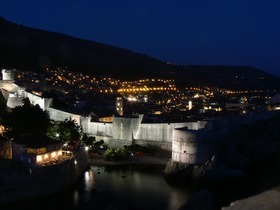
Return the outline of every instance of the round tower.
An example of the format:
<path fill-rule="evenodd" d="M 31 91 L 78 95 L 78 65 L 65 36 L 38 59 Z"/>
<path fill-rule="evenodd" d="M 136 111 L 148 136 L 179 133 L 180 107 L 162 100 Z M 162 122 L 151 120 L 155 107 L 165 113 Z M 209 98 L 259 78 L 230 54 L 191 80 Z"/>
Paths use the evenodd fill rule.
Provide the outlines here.
<path fill-rule="evenodd" d="M 190 130 L 186 127 L 182 128 L 178 128 L 173 131 L 172 142 L 172 160 L 176 161 L 177 162 L 193 164 L 204 164 L 210 157 L 211 159 L 211 151 L 208 139 L 207 138 L 207 134 L 204 133 L 198 130 Z"/>

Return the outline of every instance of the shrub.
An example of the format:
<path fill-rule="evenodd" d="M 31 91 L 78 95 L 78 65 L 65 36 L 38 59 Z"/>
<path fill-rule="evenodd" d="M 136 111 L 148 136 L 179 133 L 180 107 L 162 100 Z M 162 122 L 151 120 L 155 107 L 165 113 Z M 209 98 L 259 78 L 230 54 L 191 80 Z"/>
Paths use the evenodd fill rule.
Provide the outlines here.
<path fill-rule="evenodd" d="M 157 149 L 156 145 L 148 144 L 145 146 L 140 145 L 136 144 L 132 144 L 134 145 L 126 146 L 125 144 L 124 148 L 126 151 L 134 153 L 140 153 L 146 155 L 154 155 L 156 153 Z"/>
<path fill-rule="evenodd" d="M 104 156 L 105 160 L 110 161 L 119 161 L 126 160 L 130 157 L 130 153 L 124 149 L 116 149 L 110 148 L 105 151 Z"/>

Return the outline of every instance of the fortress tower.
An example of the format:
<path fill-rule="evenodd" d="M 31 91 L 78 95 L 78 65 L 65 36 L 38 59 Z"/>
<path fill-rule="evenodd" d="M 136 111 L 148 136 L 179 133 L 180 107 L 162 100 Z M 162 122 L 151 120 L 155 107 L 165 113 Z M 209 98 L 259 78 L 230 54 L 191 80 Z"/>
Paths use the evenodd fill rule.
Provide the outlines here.
<path fill-rule="evenodd" d="M 0 89 L 2 93 L 3 97 L 4 95 L 5 100 L 8 100 L 10 93 L 15 93 L 16 91 L 16 85 L 14 84 L 14 80 L 15 70 L 13 69 L 2 69 L 2 80 L 0 80 Z"/>
<path fill-rule="evenodd" d="M 202 130 L 190 130 L 186 127 L 182 127 L 184 128 L 179 128 L 174 130 L 172 140 L 173 138 L 172 145 L 172 159 L 175 161 L 183 163 L 196 164 L 203 164 L 208 160 L 210 159 L 213 154 L 212 153 L 209 140 L 210 140 L 210 136 Z"/>
<path fill-rule="evenodd" d="M 10 92 L 14 92 L 15 90 L 14 80 L 15 70 L 13 69 L 3 69 L 2 72 L 2 80 L 0 82 L 0 88 L 5 90 L 6 91 Z"/>
<path fill-rule="evenodd" d="M 5 69 L 3 69 L 2 72 L 2 80 L 6 80 L 4 81 L 10 80 L 14 80 L 14 69 L 9 70 Z"/>

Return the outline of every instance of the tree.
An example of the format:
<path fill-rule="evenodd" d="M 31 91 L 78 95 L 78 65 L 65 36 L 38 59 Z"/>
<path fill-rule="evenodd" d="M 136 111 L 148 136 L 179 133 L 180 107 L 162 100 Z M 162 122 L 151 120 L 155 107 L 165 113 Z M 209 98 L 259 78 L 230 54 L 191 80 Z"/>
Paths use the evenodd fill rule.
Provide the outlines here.
<path fill-rule="evenodd" d="M 54 125 L 49 127 L 47 135 L 52 138 L 54 138 L 64 142 L 71 141 L 75 141 L 80 140 L 81 135 L 82 131 L 82 128 L 77 124 L 75 120 L 67 119 L 66 118 L 63 122 L 59 122 L 52 124 Z"/>
<path fill-rule="evenodd" d="M 31 105 L 30 103 L 26 103 L 22 106 L 18 106 L 14 108 L 11 109 L 10 112 L 5 112 L 2 116 L 2 124 L 5 128 L 4 136 L 9 139 L 14 138 L 18 139 L 24 137 L 28 136 L 41 137 L 45 137 L 49 126 L 50 126 L 50 120 L 49 115 L 47 111 L 43 111 L 39 106 L 40 105 Z"/>
<path fill-rule="evenodd" d="M 92 146 L 95 140 L 95 137 L 91 136 L 88 137 L 87 134 L 84 134 L 81 140 L 81 141 L 87 145 L 88 146 Z"/>
<path fill-rule="evenodd" d="M 7 108 L 5 99 L 4 98 L 2 94 L 0 94 L 0 124 L 1 122 L 1 116 L 5 113 Z"/>

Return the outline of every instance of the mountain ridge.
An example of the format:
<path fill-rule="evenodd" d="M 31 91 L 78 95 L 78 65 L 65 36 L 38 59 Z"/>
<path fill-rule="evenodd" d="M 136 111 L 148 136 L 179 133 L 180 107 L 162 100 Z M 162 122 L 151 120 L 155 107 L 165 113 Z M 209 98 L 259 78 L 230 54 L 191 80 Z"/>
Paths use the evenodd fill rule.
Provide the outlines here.
<path fill-rule="evenodd" d="M 83 39 L 77 38 L 64 34 L 37 29 L 21 25 L 7 21 L 2 17 L 0 20 L 0 48 L 2 49 L 0 53 L 0 67 L 5 68 L 16 68 L 25 70 L 38 71 L 47 67 L 59 66 L 68 67 L 69 70 L 84 73 L 91 75 L 101 75 L 108 76 L 123 80 L 133 80 L 153 77 L 175 79 L 180 86 L 193 85 L 205 85 L 229 88 L 254 88 L 254 86 L 261 88 L 279 88 L 280 77 L 274 76 L 255 68 L 246 66 L 241 67 L 221 65 L 212 66 L 202 65 L 179 65 L 169 64 L 158 59 L 141 53 L 133 52 L 127 49 Z"/>

